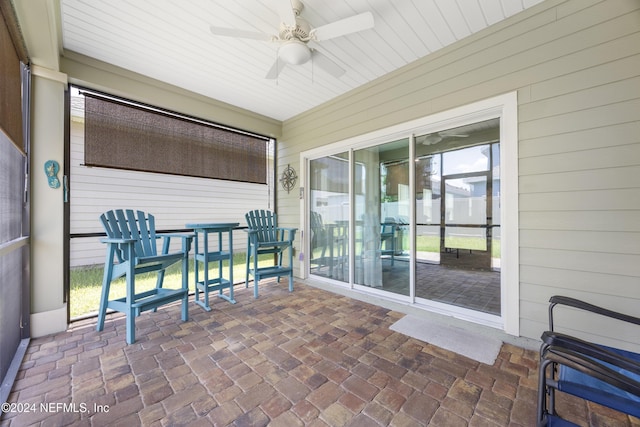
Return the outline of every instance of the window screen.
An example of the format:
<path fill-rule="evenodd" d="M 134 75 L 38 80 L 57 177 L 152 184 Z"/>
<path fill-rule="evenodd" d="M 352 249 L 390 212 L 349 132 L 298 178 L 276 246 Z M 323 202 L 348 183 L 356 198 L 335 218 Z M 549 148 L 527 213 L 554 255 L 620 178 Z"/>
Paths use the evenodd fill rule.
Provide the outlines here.
<path fill-rule="evenodd" d="M 208 123 L 135 104 L 95 95 L 85 92 L 85 165 L 96 166 L 209 178 L 267 184 L 267 156 L 268 138 L 233 130 Z"/>
<path fill-rule="evenodd" d="M 3 25 L 0 25 L 0 131 L 2 131 L 21 149 L 23 148 L 22 119 L 22 68 L 20 62 L 27 63 L 26 55 L 21 46 L 16 21 L 11 10 L 5 10 L 6 5 L 2 4 L 0 8 L 0 19 Z"/>
<path fill-rule="evenodd" d="M 28 59 L 16 17 L 10 1 L 0 0 L 0 217 L 0 332 L 0 396 L 0 401 L 6 402 L 17 372 L 12 369 L 13 362 L 19 363 L 23 356 L 26 346 L 20 346 L 21 340 L 29 338 L 30 333 L 29 316 L 29 243 L 28 236 L 29 212 L 26 171 L 29 166 L 28 147 L 28 110 L 29 84 Z"/>

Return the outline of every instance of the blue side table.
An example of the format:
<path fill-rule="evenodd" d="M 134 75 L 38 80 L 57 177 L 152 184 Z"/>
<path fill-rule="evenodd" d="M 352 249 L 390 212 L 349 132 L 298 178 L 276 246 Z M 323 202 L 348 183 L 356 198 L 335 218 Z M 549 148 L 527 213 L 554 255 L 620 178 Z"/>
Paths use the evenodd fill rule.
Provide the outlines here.
<path fill-rule="evenodd" d="M 195 234 L 195 248 L 194 261 L 195 283 L 195 303 L 201 306 L 207 311 L 211 311 L 209 304 L 209 292 L 219 290 L 218 296 L 234 304 L 236 303 L 233 294 L 233 258 L 232 239 L 233 229 L 238 227 L 239 223 L 190 223 L 185 226 L 194 230 Z M 209 263 L 218 261 L 218 277 L 213 278 L 209 278 Z M 217 250 L 213 250 L 209 246 L 209 234 L 217 233 Z M 228 260 L 229 273 L 228 280 L 222 277 L 224 260 Z M 228 245 L 227 250 L 223 250 L 223 235 L 227 233 Z M 204 294 L 203 301 L 198 297 L 201 290 Z M 200 280 L 200 265 L 203 269 L 203 276 Z M 229 288 L 229 294 L 225 295 L 222 290 Z"/>

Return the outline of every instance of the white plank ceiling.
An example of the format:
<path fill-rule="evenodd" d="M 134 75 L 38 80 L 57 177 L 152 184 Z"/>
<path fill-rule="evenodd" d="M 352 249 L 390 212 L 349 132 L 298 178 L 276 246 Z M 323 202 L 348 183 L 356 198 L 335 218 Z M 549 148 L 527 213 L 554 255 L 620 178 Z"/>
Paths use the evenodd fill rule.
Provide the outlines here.
<path fill-rule="evenodd" d="M 375 28 L 314 44 L 317 49 L 345 69 L 346 73 L 337 79 L 310 62 L 296 66 L 286 65 L 276 80 L 264 78 L 276 59 L 278 44 L 273 42 L 214 36 L 208 27 L 215 26 L 277 35 L 280 21 L 274 0 L 109 0 L 61 0 L 62 38 L 64 51 L 73 51 L 242 108 L 280 120 L 286 120 L 464 38 L 542 1 L 536 0 L 305 0 L 302 15 L 314 28 L 367 11 L 373 13 Z"/>

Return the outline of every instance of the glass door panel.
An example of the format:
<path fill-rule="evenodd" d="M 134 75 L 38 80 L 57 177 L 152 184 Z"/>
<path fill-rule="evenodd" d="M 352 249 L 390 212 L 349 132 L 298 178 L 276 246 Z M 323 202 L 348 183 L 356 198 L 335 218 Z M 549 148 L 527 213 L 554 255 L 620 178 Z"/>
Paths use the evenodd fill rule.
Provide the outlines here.
<path fill-rule="evenodd" d="M 440 263 L 440 227 L 441 205 L 441 156 L 437 154 L 418 157 L 415 163 L 416 171 L 415 175 L 416 185 L 416 193 L 415 197 L 416 207 L 416 262 L 425 262 Z"/>
<path fill-rule="evenodd" d="M 491 223 L 490 229 L 491 243 L 491 266 L 493 270 L 500 271 L 501 245 L 501 191 L 500 168 L 500 144 L 495 142 L 492 146 L 492 177 L 491 181 L 492 187 L 492 214 L 490 219 Z"/>
<path fill-rule="evenodd" d="M 349 281 L 348 245 L 349 231 L 348 224 L 350 211 L 349 194 L 349 156 L 347 151 L 339 154 L 311 160 L 309 167 L 310 189 L 309 195 L 310 209 L 310 248 L 309 261 L 311 274 L 322 276 L 345 282 Z"/>
<path fill-rule="evenodd" d="M 491 267 L 491 255 L 489 250 L 487 218 L 490 217 L 487 204 L 487 176 L 467 174 L 466 178 L 443 179 L 443 185 L 445 196 L 445 208 L 443 221 L 444 237 L 441 247 L 441 261 L 442 265 L 460 268 L 485 270 L 489 271 Z"/>
<path fill-rule="evenodd" d="M 415 275 L 415 292 L 416 298 L 496 315 L 500 315 L 500 274 L 497 270 L 500 264 L 500 143 L 499 118 L 485 121 L 415 137 L 416 169 L 415 196 L 416 210 L 415 238 L 416 252 Z"/>
<path fill-rule="evenodd" d="M 372 147 L 354 151 L 355 169 L 361 171 L 362 180 L 354 185 L 355 199 L 355 284 L 371 287 L 394 293 L 408 296 L 410 291 L 408 230 L 410 210 L 409 179 L 409 139 L 404 139 Z"/>

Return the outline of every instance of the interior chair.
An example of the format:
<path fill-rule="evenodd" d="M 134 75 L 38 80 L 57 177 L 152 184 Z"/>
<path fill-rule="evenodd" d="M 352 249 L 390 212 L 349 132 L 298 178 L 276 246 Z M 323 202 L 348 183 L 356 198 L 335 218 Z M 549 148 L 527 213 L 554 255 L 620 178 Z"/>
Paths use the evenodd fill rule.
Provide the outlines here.
<path fill-rule="evenodd" d="M 380 240 L 381 238 L 381 255 L 390 255 L 391 264 L 393 267 L 396 251 L 396 235 L 397 223 L 395 219 L 391 217 L 387 217 L 381 225 Z"/>
<path fill-rule="evenodd" d="M 328 237 L 328 232 L 323 222 L 322 215 L 314 211 L 310 211 L 310 228 L 311 232 L 310 251 L 311 252 L 309 256 L 310 260 L 313 264 L 317 264 L 318 268 L 319 268 L 327 264 L 325 259 L 326 255 L 327 246 L 329 235 Z M 315 256 L 315 252 L 319 249 L 321 249 L 319 256 Z"/>
<path fill-rule="evenodd" d="M 264 278 L 277 277 L 279 282 L 281 276 L 287 276 L 289 280 L 289 291 L 293 292 L 293 243 L 297 228 L 286 228 L 278 227 L 277 216 L 274 212 L 265 210 L 253 210 L 244 214 L 247 223 L 248 243 L 246 262 L 246 279 L 245 284 L 248 288 L 249 276 L 253 276 L 254 282 L 254 298 L 258 298 L 258 285 L 260 280 Z M 259 257 L 264 254 L 273 254 L 274 258 L 273 265 L 259 267 Z M 283 255 L 286 250 L 288 254 L 288 265 L 283 265 Z"/>
<path fill-rule="evenodd" d="M 193 235 L 189 234 L 156 234 L 154 216 L 141 211 L 125 210 L 110 210 L 101 215 L 100 219 L 107 235 L 102 241 L 107 247 L 100 304 L 98 314 L 97 331 L 102 331 L 107 309 L 126 313 L 126 341 L 129 345 L 135 342 L 135 318 L 148 309 L 155 311 L 158 307 L 178 300 L 182 300 L 181 313 L 182 321 L 188 321 L 188 256 Z M 182 286 L 178 289 L 167 289 L 162 287 L 166 268 L 182 260 Z M 156 288 L 145 291 L 136 291 L 135 277 L 140 273 L 157 272 Z M 122 276 L 126 276 L 126 297 L 109 299 L 111 283 Z M 171 237 L 182 237 L 182 250 L 169 252 Z M 158 252 L 157 245 L 159 237 L 163 237 L 162 250 Z"/>
<path fill-rule="evenodd" d="M 640 325 L 640 318 L 620 313 L 565 296 L 555 296 L 550 299 L 549 312 L 549 330 L 542 334 L 542 343 L 540 352 L 539 387 L 538 393 L 537 426 L 572 426 L 577 425 L 562 417 L 562 410 L 556 411 L 556 392 L 562 392 L 603 405 L 628 415 L 640 417 L 640 354 L 583 340 L 554 330 L 553 310 L 557 306 L 562 305 L 583 311 L 595 316 L 594 320 L 601 320 L 602 316 L 619 321 L 623 324 Z"/>

